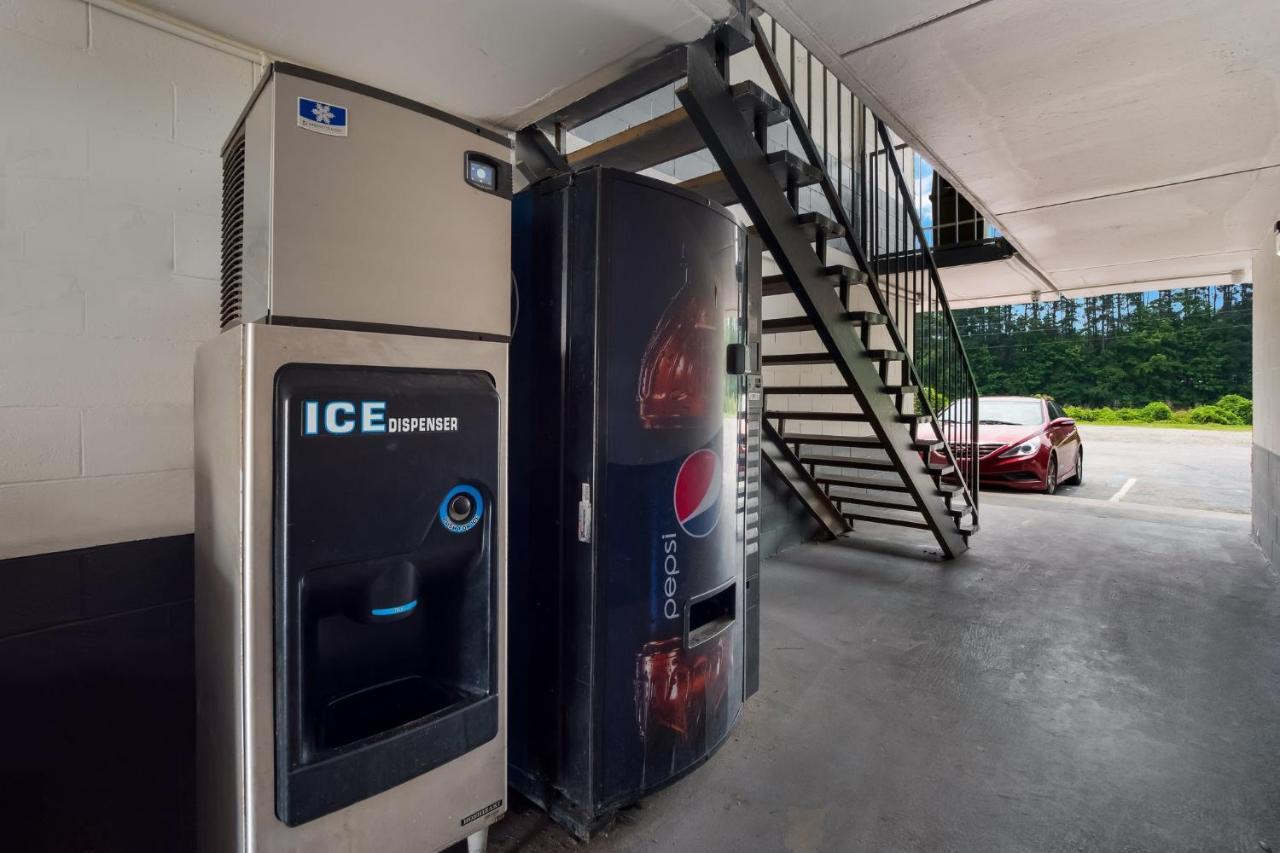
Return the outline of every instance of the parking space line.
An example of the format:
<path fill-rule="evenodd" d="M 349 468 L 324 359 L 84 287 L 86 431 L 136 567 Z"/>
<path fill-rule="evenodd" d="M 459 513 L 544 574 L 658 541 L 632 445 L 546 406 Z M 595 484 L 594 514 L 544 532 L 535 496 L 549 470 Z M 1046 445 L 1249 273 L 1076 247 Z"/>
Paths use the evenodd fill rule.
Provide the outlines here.
<path fill-rule="evenodd" d="M 1136 478 L 1129 478 L 1118 491 L 1109 498 L 1109 502 L 1120 502 L 1130 490 L 1136 482 Z"/>

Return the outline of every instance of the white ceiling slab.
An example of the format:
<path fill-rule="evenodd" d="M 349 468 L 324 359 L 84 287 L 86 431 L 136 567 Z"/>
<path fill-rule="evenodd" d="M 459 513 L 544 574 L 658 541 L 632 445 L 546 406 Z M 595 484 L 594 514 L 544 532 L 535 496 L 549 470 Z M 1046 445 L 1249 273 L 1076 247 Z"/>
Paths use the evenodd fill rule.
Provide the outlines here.
<path fill-rule="evenodd" d="M 803 8 L 803 18 L 810 30 L 828 35 L 830 47 L 839 55 L 856 50 L 903 31 L 937 19 L 973 4 L 976 0 L 897 0 L 893 2 L 868 2 L 852 3 L 847 0 L 814 0 L 810 2 L 787 3 L 794 8 Z M 775 3 L 765 3 L 770 8 Z"/>
<path fill-rule="evenodd" d="M 996 214 L 1280 163 L 1280 6 L 1273 0 L 994 0 L 845 57 L 851 72 L 892 108 Z"/>
<path fill-rule="evenodd" d="M 940 14 L 922 21 L 915 3 L 869 2 L 876 12 L 833 0 L 762 0 L 763 4 L 804 37 L 812 49 L 995 220 L 1028 260 L 1060 288 L 1174 286 L 1241 267 L 1239 252 L 1254 248 L 1261 226 L 1280 217 L 1280 45 L 1280 4 L 1273 0 L 1001 0 L 927 4 Z M 880 6 L 900 12 L 896 33 L 883 34 Z M 958 283 L 962 292 L 980 292 Z"/>
<path fill-rule="evenodd" d="M 1087 269 L 1173 258 L 1188 258 L 1225 252 L 1245 252 L 1255 247 L 1259 225 L 1269 220 L 1280 203 L 1280 167 L 1278 167 L 1003 215 L 1002 222 L 1047 272 Z"/>
<path fill-rule="evenodd" d="M 732 12 L 730 0 L 442 0 L 215 0 L 142 0 L 147 7 L 278 56 L 388 90 L 459 115 L 511 129 L 572 101 L 668 46 L 697 39 Z"/>

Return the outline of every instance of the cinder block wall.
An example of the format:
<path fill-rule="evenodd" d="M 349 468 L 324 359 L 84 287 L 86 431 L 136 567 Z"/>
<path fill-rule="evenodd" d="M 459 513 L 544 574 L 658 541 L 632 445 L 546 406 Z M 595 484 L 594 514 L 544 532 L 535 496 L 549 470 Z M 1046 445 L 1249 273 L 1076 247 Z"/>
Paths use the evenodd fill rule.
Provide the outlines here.
<path fill-rule="evenodd" d="M 179 30 L 124 8 L 67 0 L 5 0 L 0 7 L 0 328 L 0 559 L 192 531 L 191 376 L 197 344 L 215 334 L 219 270 L 220 146 L 262 71 L 251 52 Z"/>
<path fill-rule="evenodd" d="M 1262 248 L 1254 257 L 1253 332 L 1254 441 L 1252 457 L 1253 483 L 1252 495 L 1254 534 L 1262 549 L 1276 567 L 1280 568 L 1280 258 L 1276 254 L 1276 243 L 1272 223 L 1268 223 Z M 1280 204 L 1274 211 L 1275 219 L 1280 219 Z"/>

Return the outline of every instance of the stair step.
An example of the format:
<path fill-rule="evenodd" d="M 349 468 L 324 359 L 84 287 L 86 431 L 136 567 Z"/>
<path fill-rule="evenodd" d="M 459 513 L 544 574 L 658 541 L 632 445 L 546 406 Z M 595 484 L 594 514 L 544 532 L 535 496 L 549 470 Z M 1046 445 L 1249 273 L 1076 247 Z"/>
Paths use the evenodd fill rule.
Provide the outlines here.
<path fill-rule="evenodd" d="M 791 443 L 834 446 L 854 447 L 868 449 L 883 449 L 884 445 L 879 438 L 872 436 L 853 437 L 813 433 L 805 433 L 787 432 L 782 434 L 784 440 Z M 913 440 L 910 444 L 911 449 L 920 452 L 926 452 L 938 443 L 922 440 Z"/>
<path fill-rule="evenodd" d="M 798 185 L 802 187 L 818 183 L 821 179 L 821 173 L 802 158 L 790 151 L 776 151 L 768 153 L 766 160 L 780 187 L 785 189 L 789 176 L 794 175 Z M 682 181 L 677 185 L 682 188 L 696 192 L 723 205 L 730 206 L 738 203 L 737 196 L 722 171 L 715 171 Z"/>
<path fill-rule="evenodd" d="M 866 351 L 869 358 L 880 361 L 901 361 L 905 359 L 905 353 L 901 351 L 886 349 L 870 349 Z"/>
<path fill-rule="evenodd" d="M 861 457 L 830 456 L 821 454 L 807 454 L 799 457 L 802 463 L 806 464 L 879 471 L 897 471 L 895 465 L 890 461 L 870 459 Z"/>
<path fill-rule="evenodd" d="M 839 505 L 844 503 L 910 512 L 921 513 L 921 508 L 913 504 L 891 501 L 863 495 L 849 495 L 833 493 L 829 495 L 830 499 Z M 969 513 L 968 509 L 946 509 L 942 512 L 958 521 Z"/>
<path fill-rule="evenodd" d="M 840 493 L 830 493 L 829 496 L 832 501 L 838 504 L 851 504 L 920 513 L 920 508 L 914 504 L 897 501 L 886 500 L 881 498 L 864 495 L 848 495 Z"/>
<path fill-rule="evenodd" d="M 814 481 L 822 485 L 896 492 L 907 492 L 909 488 L 905 484 L 898 480 L 867 478 L 830 474 L 821 474 L 814 477 Z M 945 484 L 938 484 L 934 492 L 934 496 L 952 498 L 960 489 L 959 485 Z"/>
<path fill-rule="evenodd" d="M 782 318 L 770 319 L 762 321 L 762 333 L 787 333 L 809 331 L 814 329 L 813 321 L 808 316 L 798 316 Z"/>
<path fill-rule="evenodd" d="M 825 230 L 829 239 L 836 239 L 844 236 L 845 232 L 843 226 L 826 216 L 815 211 L 801 213 L 797 218 L 797 222 L 803 229 L 810 242 L 816 240 L 819 230 Z M 758 228 L 752 224 L 748 229 L 751 234 L 758 234 Z"/>
<path fill-rule="evenodd" d="M 818 352 L 764 355 L 762 359 L 762 365 L 767 366 L 802 365 L 824 364 L 832 362 L 833 358 L 830 353 L 824 351 Z"/>
<path fill-rule="evenodd" d="M 777 386 L 765 386 L 765 394 L 816 395 L 850 394 L 848 385 L 828 386 L 802 386 L 781 385 Z"/>
<path fill-rule="evenodd" d="M 899 414 L 896 419 L 900 423 L 916 425 L 930 423 L 931 417 L 926 414 L 919 414 L 911 413 L 909 414 Z"/>
<path fill-rule="evenodd" d="M 850 285 L 862 285 L 868 282 L 867 276 L 860 271 L 846 266 L 832 265 L 823 268 L 822 275 L 833 278 L 833 286 L 839 286 L 842 282 L 846 282 Z M 794 292 L 788 279 L 784 274 L 775 274 L 762 277 L 762 296 L 769 296 L 789 294 Z"/>
<path fill-rule="evenodd" d="M 897 492 L 908 492 L 907 486 L 899 480 L 894 480 L 867 478 L 830 474 L 821 474 L 814 477 L 815 482 L 824 485 Z"/>
<path fill-rule="evenodd" d="M 925 522 L 899 518 L 860 513 L 853 513 L 845 512 L 841 514 L 847 519 L 875 523 L 906 527 L 914 529 L 931 530 L 930 526 Z"/>
<path fill-rule="evenodd" d="M 917 385 L 912 384 L 896 385 L 891 384 L 883 386 L 882 390 L 886 393 L 895 394 L 915 393 L 919 390 Z"/>
<path fill-rule="evenodd" d="M 845 422 L 868 422 L 868 416 L 864 413 L 803 411 L 792 411 L 773 410 L 764 412 L 764 417 L 770 419 Z"/>
<path fill-rule="evenodd" d="M 836 446 L 878 450 L 884 447 L 878 438 L 873 436 L 864 437 L 841 436 L 816 433 L 783 432 L 782 437 L 786 442 L 810 445 Z"/>
<path fill-rule="evenodd" d="M 694 152 L 706 147 L 704 140 L 689 118 L 685 109 L 681 107 L 568 154 L 566 159 L 575 170 L 593 166 L 608 166 L 630 171 L 640 171 Z M 775 124 L 787 118 L 787 110 L 760 87 L 750 81 L 736 84 L 731 89 L 734 103 L 746 123 L 751 123 L 753 115 L 758 111 L 766 112 L 769 124 Z"/>
<path fill-rule="evenodd" d="M 762 331 L 766 333 L 784 333 L 809 331 L 814 329 L 814 324 L 808 316 L 789 317 L 764 320 L 762 324 Z M 868 324 L 882 324 L 887 322 L 887 317 L 882 314 L 864 311 L 854 311 L 844 313 L 843 319 L 855 325 Z"/>
<path fill-rule="evenodd" d="M 926 469 L 929 473 L 935 476 L 944 476 L 954 472 L 955 468 L 948 463 L 940 463 L 926 462 Z"/>

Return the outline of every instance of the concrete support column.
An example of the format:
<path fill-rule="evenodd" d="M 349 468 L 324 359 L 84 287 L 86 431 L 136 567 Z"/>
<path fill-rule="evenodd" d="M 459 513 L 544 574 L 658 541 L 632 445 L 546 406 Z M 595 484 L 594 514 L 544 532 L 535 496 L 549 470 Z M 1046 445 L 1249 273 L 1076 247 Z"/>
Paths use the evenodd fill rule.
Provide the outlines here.
<path fill-rule="evenodd" d="M 1272 226 L 1268 224 L 1266 236 L 1254 259 L 1253 330 L 1253 376 L 1254 420 L 1252 468 L 1253 533 L 1264 553 L 1276 567 L 1280 567 L 1280 258 L 1277 254 L 1277 239 Z M 1275 214 L 1280 219 L 1280 207 Z"/>

